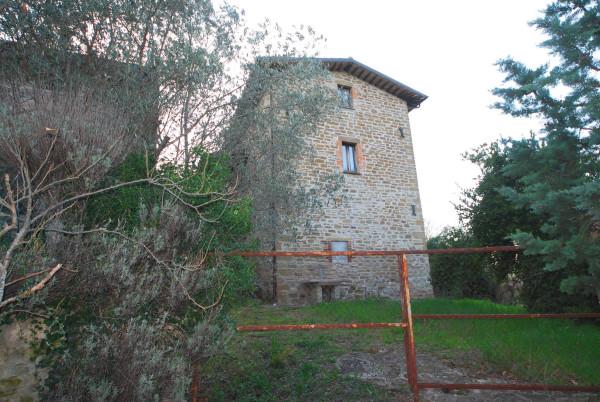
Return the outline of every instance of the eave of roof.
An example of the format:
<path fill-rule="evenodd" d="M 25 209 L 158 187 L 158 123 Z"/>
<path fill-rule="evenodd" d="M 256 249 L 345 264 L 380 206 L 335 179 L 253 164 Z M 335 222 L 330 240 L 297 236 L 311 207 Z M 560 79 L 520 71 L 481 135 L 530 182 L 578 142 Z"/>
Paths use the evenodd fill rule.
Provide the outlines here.
<path fill-rule="evenodd" d="M 354 76 L 397 97 L 406 101 L 408 106 L 409 111 L 420 106 L 423 101 L 427 99 L 426 95 L 376 70 L 351 58 L 319 58 L 320 61 L 325 64 L 330 71 L 338 71 L 345 72 Z"/>

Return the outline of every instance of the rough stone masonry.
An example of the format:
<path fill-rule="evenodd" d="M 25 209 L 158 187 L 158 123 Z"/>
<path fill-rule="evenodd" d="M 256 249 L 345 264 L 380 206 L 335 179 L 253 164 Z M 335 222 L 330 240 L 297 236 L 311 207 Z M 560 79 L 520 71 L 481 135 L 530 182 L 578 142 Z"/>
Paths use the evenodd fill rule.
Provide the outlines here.
<path fill-rule="evenodd" d="M 320 122 L 319 129 L 307 142 L 315 151 L 309 160 L 299 159 L 298 167 L 307 186 L 321 174 L 338 172 L 344 175 L 343 195 L 337 201 L 324 206 L 318 216 L 312 217 L 313 226 L 311 232 L 300 234 L 293 242 L 277 241 L 277 249 L 289 251 L 338 250 L 389 250 L 426 248 L 426 243 L 408 112 L 419 105 L 426 96 L 352 59 L 321 59 L 331 71 L 331 79 L 327 84 L 342 97 L 350 95 L 337 110 Z M 277 258 L 277 303 L 285 305 L 296 305 L 317 303 L 322 301 L 369 297 L 399 298 L 399 279 L 395 257 L 335 257 L 331 258 Z M 428 256 L 409 256 L 408 262 L 412 297 L 432 296 Z M 262 284 L 266 290 L 271 286 L 271 264 L 264 260 L 258 268 Z"/>

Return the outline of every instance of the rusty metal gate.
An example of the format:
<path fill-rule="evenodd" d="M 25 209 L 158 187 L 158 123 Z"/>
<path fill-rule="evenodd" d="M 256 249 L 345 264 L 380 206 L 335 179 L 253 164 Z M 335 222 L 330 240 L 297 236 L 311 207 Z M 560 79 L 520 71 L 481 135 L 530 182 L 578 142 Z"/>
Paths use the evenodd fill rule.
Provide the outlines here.
<path fill-rule="evenodd" d="M 417 250 L 367 251 L 323 251 L 301 252 L 274 251 L 268 252 L 235 252 L 228 255 L 251 257 L 328 257 L 339 256 L 358 257 L 381 256 L 396 256 L 400 283 L 400 292 L 402 321 L 398 322 L 356 323 L 331 324 L 326 323 L 314 324 L 260 325 L 246 325 L 237 327 L 238 332 L 259 331 L 281 331 L 335 329 L 381 328 L 395 327 L 403 329 L 406 364 L 407 380 L 415 402 L 419 401 L 420 389 L 439 389 L 450 390 L 467 389 L 490 390 L 545 391 L 568 392 L 600 392 L 600 386 L 587 386 L 536 384 L 522 384 L 438 383 L 423 383 L 418 381 L 417 361 L 413 327 L 413 319 L 529 319 L 550 318 L 557 319 L 590 318 L 600 318 L 600 313 L 523 314 L 412 314 L 411 309 L 408 265 L 406 256 L 411 255 L 488 253 L 505 252 L 518 252 L 521 248 L 514 246 L 498 246 L 494 247 Z"/>

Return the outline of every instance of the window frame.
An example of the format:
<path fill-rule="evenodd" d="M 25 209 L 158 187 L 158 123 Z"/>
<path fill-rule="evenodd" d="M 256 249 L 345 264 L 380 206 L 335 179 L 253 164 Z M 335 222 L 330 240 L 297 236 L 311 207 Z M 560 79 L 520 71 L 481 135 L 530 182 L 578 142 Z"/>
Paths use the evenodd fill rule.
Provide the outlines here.
<path fill-rule="evenodd" d="M 358 157 L 357 159 L 358 144 L 354 142 L 346 141 L 342 141 L 341 144 L 342 172 L 350 174 L 359 174 Z M 349 169 L 351 165 L 354 169 Z"/>
<path fill-rule="evenodd" d="M 327 251 L 352 251 L 352 244 L 351 240 L 345 239 L 332 239 L 327 242 Z M 329 262 L 342 265 L 348 265 L 352 260 L 351 256 L 329 256 Z M 345 243 L 345 250 L 334 250 L 334 243 Z"/>
<path fill-rule="evenodd" d="M 337 84 L 337 93 L 340 107 L 346 109 L 353 109 L 352 87 L 345 85 L 341 84 Z M 347 98 L 346 97 L 342 97 L 342 92 L 347 92 Z M 344 99 L 348 99 L 347 100 L 347 103 L 343 102 Z"/>

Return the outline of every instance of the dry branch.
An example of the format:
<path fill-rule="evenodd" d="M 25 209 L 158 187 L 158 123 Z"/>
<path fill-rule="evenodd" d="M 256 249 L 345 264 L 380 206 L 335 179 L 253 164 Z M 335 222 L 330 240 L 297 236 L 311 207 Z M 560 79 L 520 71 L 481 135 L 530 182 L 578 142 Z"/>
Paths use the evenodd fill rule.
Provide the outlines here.
<path fill-rule="evenodd" d="M 38 292 L 43 289 L 58 271 L 62 268 L 62 264 L 58 264 L 53 268 L 52 268 L 44 278 L 39 282 L 35 285 L 29 289 L 17 295 L 0 302 L 0 309 L 2 309 L 8 305 L 12 303 L 16 302 L 21 299 L 27 298 Z"/>

